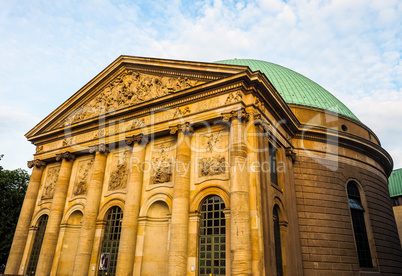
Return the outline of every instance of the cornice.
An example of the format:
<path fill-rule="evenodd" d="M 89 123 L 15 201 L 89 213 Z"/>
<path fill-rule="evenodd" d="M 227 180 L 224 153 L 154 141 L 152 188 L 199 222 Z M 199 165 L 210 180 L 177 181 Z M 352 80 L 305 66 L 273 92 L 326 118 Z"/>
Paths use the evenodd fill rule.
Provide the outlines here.
<path fill-rule="evenodd" d="M 230 66 L 218 64 L 194 62 L 169 60 L 126 56 L 120 56 L 73 95 L 44 119 L 25 135 L 28 138 L 35 135 L 39 131 L 46 125 L 53 121 L 57 121 L 67 106 L 81 102 L 92 94 L 102 86 L 106 85 L 108 79 L 110 80 L 128 68 L 140 68 L 144 71 L 148 66 L 148 70 L 154 71 L 160 73 L 169 71 L 169 74 L 182 74 L 176 71 L 181 71 L 183 75 L 189 75 L 194 76 L 201 75 L 206 79 L 213 79 L 214 73 L 219 78 L 225 77 L 229 75 L 236 74 L 247 68 L 243 66 Z M 92 91 L 91 94 L 87 92 Z"/>
<path fill-rule="evenodd" d="M 294 137 L 295 139 L 315 141 L 319 142 L 332 144 L 340 146 L 366 155 L 374 160 L 382 166 L 384 170 L 386 175 L 389 176 L 392 171 L 393 166 L 393 162 L 392 158 L 387 151 L 380 146 L 372 142 L 366 140 L 358 136 L 352 134 L 339 132 L 335 130 L 324 128 L 317 127 L 307 130 L 300 129 L 298 133 Z"/>
<path fill-rule="evenodd" d="M 108 121 L 118 118 L 120 120 L 124 120 L 136 118 L 149 115 L 158 111 L 186 104 L 188 104 L 208 98 L 212 96 L 217 96 L 231 91 L 237 89 L 245 89 L 242 79 L 244 76 L 240 75 L 235 78 L 231 78 L 225 81 L 225 83 L 221 84 L 220 80 L 180 91 L 176 93 L 159 98 L 144 102 L 118 110 L 104 114 L 100 116 L 81 121 L 68 126 L 50 131 L 34 136 L 28 137 L 28 140 L 35 143 L 39 140 L 46 140 L 47 137 L 53 137 L 59 135 L 64 135 L 66 128 L 70 128 L 72 132 L 80 131 L 84 128 L 92 125 L 97 129 L 100 117 L 108 126 Z M 230 85 L 226 85 L 229 81 Z"/>

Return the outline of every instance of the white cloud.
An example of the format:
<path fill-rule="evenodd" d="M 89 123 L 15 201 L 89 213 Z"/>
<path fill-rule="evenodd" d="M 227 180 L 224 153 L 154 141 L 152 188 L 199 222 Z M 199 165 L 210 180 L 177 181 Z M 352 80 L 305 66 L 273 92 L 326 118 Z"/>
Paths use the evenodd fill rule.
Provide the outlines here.
<path fill-rule="evenodd" d="M 294 0 L 284 1 L 276 0 L 236 1 L 232 0 L 184 1 L 114 1 L 100 0 L 95 2 L 87 1 L 76 2 L 58 1 L 37 3 L 30 1 L 0 1 L 0 54 L 0 97 L 2 106 L 16 106 L 37 118 L 43 118 L 121 54 L 201 61 L 212 61 L 230 58 L 254 58 L 278 63 L 299 72 L 316 81 L 348 105 L 359 118 L 376 132 L 386 148 L 395 155 L 396 164 L 402 167 L 402 160 L 395 134 L 400 135 L 400 128 L 394 118 L 400 118 L 402 75 L 401 57 L 402 41 L 401 25 L 402 1 L 393 0 L 386 1 L 346 0 Z M 386 118 L 387 123 L 381 122 L 378 118 Z M 22 137 L 23 131 L 14 135 Z M 28 129 L 37 124 L 36 120 Z"/>

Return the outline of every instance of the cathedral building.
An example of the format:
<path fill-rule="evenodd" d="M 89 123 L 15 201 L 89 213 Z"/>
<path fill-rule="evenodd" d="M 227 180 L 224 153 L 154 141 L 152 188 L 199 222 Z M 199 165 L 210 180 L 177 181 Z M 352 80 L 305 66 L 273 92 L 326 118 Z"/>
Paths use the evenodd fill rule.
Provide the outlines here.
<path fill-rule="evenodd" d="M 35 159 L 27 163 L 33 169 L 6 267 L 6 274 L 33 275 L 331 275 L 400 275 L 402 268 L 402 251 L 389 194 L 387 179 L 393 168 L 392 158 L 381 146 L 378 137 L 334 96 L 313 81 L 289 69 L 264 61 L 235 59 L 208 63 L 121 56 L 25 135 L 36 147 Z"/>

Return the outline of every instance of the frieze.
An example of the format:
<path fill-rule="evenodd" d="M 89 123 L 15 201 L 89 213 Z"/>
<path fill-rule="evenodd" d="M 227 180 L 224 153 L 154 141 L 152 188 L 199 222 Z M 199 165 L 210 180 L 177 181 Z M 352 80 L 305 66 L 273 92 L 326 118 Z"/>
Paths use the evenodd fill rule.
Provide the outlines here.
<path fill-rule="evenodd" d="M 78 171 L 74 187 L 73 194 L 75 196 L 81 195 L 85 195 L 87 192 L 87 182 L 89 173 L 94 161 L 91 159 L 92 160 L 88 160 L 80 162 L 78 167 Z"/>
<path fill-rule="evenodd" d="M 136 118 L 131 120 L 107 127 L 105 126 L 97 130 L 93 130 L 85 133 L 75 135 L 69 134 L 69 137 L 37 147 L 38 153 L 48 152 L 62 147 L 73 146 L 86 142 L 99 139 L 102 139 L 114 133 L 122 133 L 133 130 L 146 127 L 152 124 L 155 124 L 160 122 L 172 120 L 180 114 L 185 115 L 194 111 L 198 112 L 217 107 L 222 105 L 220 99 L 213 98 L 191 105 L 179 108 L 180 112 L 176 109 L 166 110 L 164 112 L 152 114 L 141 118 Z"/>
<path fill-rule="evenodd" d="M 96 139 L 97 137 L 98 139 L 98 130 L 94 131 L 92 131 L 87 133 L 81 134 L 75 136 L 75 141 L 76 143 L 80 143 Z"/>
<path fill-rule="evenodd" d="M 194 86 L 202 82 L 184 77 L 175 78 L 150 75 L 132 71 L 133 70 L 127 70 L 122 73 L 105 87 L 101 91 L 98 95 L 83 107 L 75 111 L 66 120 L 66 125 L 91 118 L 110 111 L 116 110 L 144 102 L 186 89 Z"/>
<path fill-rule="evenodd" d="M 221 102 L 220 102 L 219 98 L 213 98 L 211 99 L 197 103 L 196 105 L 195 112 L 198 112 L 207 110 L 215 108 L 221 106 Z"/>
<path fill-rule="evenodd" d="M 238 102 L 242 100 L 242 93 L 240 91 L 237 91 L 233 92 L 229 93 L 229 94 L 225 102 L 225 104 L 229 104 L 234 102 Z"/>
<path fill-rule="evenodd" d="M 188 106 L 186 106 L 181 108 L 179 107 L 176 108 L 174 113 L 174 117 L 181 117 L 189 113 L 191 113 L 190 107 Z"/>
<path fill-rule="evenodd" d="M 126 131 L 130 131 L 138 128 L 146 127 L 148 125 L 145 122 L 144 118 L 140 118 L 142 119 L 135 119 L 130 122 L 129 123 L 127 127 L 126 126 Z"/>
<path fill-rule="evenodd" d="M 42 146 L 37 146 L 36 149 L 36 154 L 43 153 L 44 149 L 43 151 L 43 146 L 41 145 Z"/>
<path fill-rule="evenodd" d="M 67 138 L 63 139 L 62 143 L 62 147 L 70 146 L 75 144 L 74 139 L 75 138 Z"/>
<path fill-rule="evenodd" d="M 53 167 L 49 168 L 47 173 L 46 180 L 46 181 L 44 185 L 41 199 L 49 199 L 53 198 L 54 192 L 54 191 L 59 174 L 60 168 L 60 166 L 56 166 L 58 167 Z"/>
<path fill-rule="evenodd" d="M 163 121 L 167 121 L 170 120 L 174 118 L 174 112 L 164 112 L 166 113 L 155 115 L 153 115 L 152 119 L 154 123 L 155 124 Z"/>

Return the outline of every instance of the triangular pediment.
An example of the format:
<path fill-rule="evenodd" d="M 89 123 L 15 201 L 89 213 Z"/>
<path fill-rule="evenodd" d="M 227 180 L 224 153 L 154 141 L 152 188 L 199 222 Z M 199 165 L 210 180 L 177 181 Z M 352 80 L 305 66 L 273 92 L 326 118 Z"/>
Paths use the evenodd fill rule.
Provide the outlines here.
<path fill-rule="evenodd" d="M 91 99 L 79 106 L 73 109 L 66 119 L 60 121 L 56 128 L 82 121 L 108 113 L 139 104 L 171 94 L 205 83 L 207 81 L 200 79 L 191 79 L 187 77 L 181 77 L 163 76 L 141 72 L 134 70 L 125 70 L 120 74 L 102 87 Z"/>
<path fill-rule="evenodd" d="M 233 66 L 205 63 L 144 58 L 121 56 L 42 121 L 25 135 L 28 139 L 32 137 L 62 129 L 66 126 L 70 126 L 75 124 L 93 119 L 108 113 L 132 107 L 177 93 L 181 91 L 221 79 L 243 71 L 245 67 L 239 66 Z"/>

